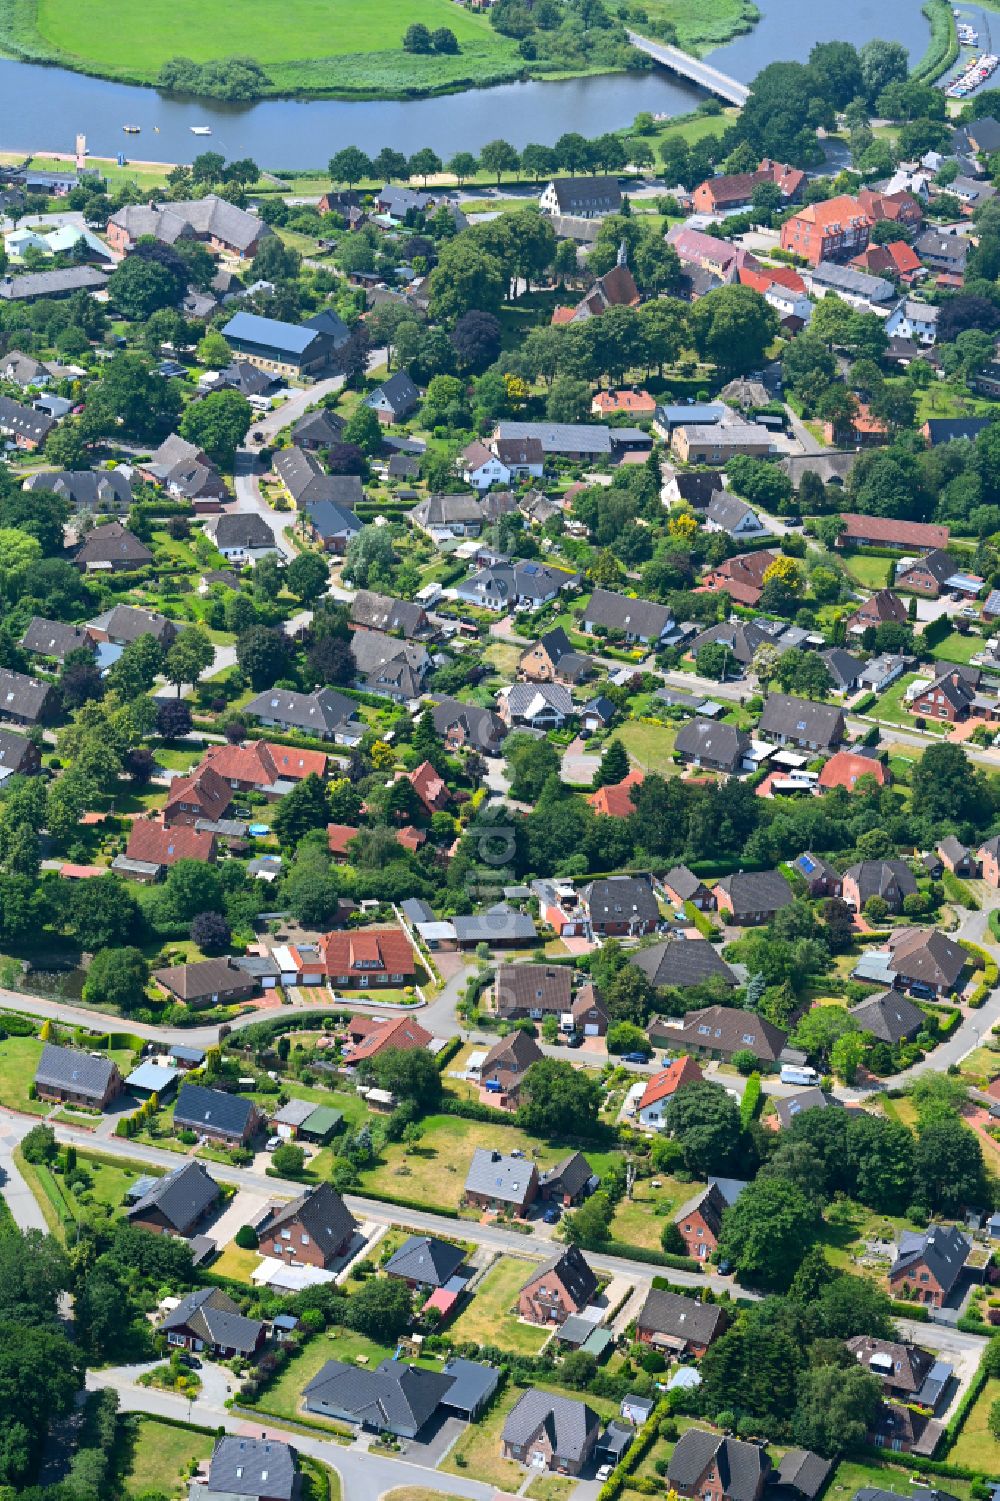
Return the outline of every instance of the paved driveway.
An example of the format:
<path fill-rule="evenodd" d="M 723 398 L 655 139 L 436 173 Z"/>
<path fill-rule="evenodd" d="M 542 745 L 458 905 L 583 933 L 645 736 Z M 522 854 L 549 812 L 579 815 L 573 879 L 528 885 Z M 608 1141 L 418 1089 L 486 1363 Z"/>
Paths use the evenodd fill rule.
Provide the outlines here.
<path fill-rule="evenodd" d="M 231 1240 L 242 1226 L 252 1223 L 267 1204 L 271 1196 L 266 1193 L 244 1188 L 240 1188 L 224 1211 L 212 1225 L 206 1227 L 206 1231 L 216 1242 L 220 1249 Z"/>
<path fill-rule="evenodd" d="M 19 1134 L 5 1132 L 0 1138 L 0 1180 L 3 1196 L 19 1229 L 23 1231 L 36 1230 L 46 1233 L 48 1228 L 44 1217 L 26 1181 L 14 1161 L 12 1153 L 20 1138 Z"/>

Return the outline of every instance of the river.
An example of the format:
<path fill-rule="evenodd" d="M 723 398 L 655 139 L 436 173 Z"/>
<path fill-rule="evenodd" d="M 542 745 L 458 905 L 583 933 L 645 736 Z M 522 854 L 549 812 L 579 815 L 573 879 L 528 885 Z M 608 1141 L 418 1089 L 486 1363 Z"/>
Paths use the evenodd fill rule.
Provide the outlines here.
<path fill-rule="evenodd" d="M 409 153 L 428 145 L 446 158 L 461 148 L 475 151 L 499 135 L 521 148 L 529 141 L 551 143 L 565 131 L 578 131 L 590 137 L 629 123 L 641 110 L 678 115 L 693 108 L 701 97 L 700 91 L 663 72 L 619 74 L 557 82 L 527 82 L 415 101 L 276 100 L 241 106 L 168 98 L 148 89 L 113 83 L 55 68 L 0 59 L 0 148 L 21 151 L 72 151 L 76 132 L 85 132 L 91 153 L 109 157 L 124 149 L 138 160 L 186 161 L 199 150 L 214 149 L 231 158 L 248 156 L 279 171 L 323 166 L 337 149 L 352 143 L 373 154 L 386 145 Z M 842 38 L 860 45 L 876 35 L 901 41 L 915 60 L 925 49 L 929 28 L 916 0 L 844 0 L 832 9 L 798 0 L 757 0 L 764 15 L 754 30 L 709 54 L 715 66 L 747 83 L 768 61 L 805 58 L 814 42 Z M 210 125 L 211 140 L 191 136 L 191 125 Z M 141 125 L 141 137 L 123 136 L 124 123 Z"/>

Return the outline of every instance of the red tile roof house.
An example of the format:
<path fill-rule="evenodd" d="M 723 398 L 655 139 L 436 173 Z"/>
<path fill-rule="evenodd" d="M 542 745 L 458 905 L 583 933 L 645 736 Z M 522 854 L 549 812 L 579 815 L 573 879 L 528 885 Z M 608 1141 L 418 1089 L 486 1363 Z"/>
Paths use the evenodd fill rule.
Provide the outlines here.
<path fill-rule="evenodd" d="M 704 1077 L 701 1069 L 692 1057 L 685 1055 L 672 1061 L 667 1067 L 650 1078 L 638 1103 L 637 1118 L 640 1124 L 648 1129 L 661 1130 L 664 1125 L 666 1107 L 680 1088 L 689 1083 L 702 1081 Z"/>
<path fill-rule="evenodd" d="M 357 1223 L 340 1196 L 329 1183 L 322 1183 L 306 1191 L 296 1199 L 280 1208 L 260 1232 L 260 1251 L 262 1255 L 277 1258 L 292 1266 L 303 1265 L 324 1268 L 347 1253 L 358 1229 Z"/>
<path fill-rule="evenodd" d="M 845 622 L 846 632 L 851 635 L 861 635 L 868 626 L 875 628 L 884 623 L 905 623 L 907 619 L 906 607 L 897 595 L 886 589 L 877 591 L 858 608 Z"/>
<path fill-rule="evenodd" d="M 126 861 L 153 868 L 147 873 L 125 870 L 126 874 L 139 881 L 161 879 L 166 870 L 181 859 L 197 860 L 201 863 L 212 863 L 216 857 L 216 841 L 213 833 L 199 832 L 189 825 L 179 825 L 169 829 L 154 819 L 139 819 L 132 823 L 125 857 Z"/>
<path fill-rule="evenodd" d="M 693 208 L 700 213 L 714 214 L 747 205 L 751 202 L 754 189 L 763 183 L 778 185 L 787 204 L 800 192 L 805 179 L 805 173 L 787 164 L 776 163 L 765 158 L 755 172 L 721 175 L 708 179 L 696 186 L 692 193 Z"/>
<path fill-rule="evenodd" d="M 256 790 L 265 791 L 273 800 L 283 795 L 282 782 L 298 782 L 313 774 L 325 778 L 328 758 L 325 753 L 295 749 L 262 741 L 212 746 L 206 752 L 200 767 L 210 767 L 235 790 L 246 791 Z"/>
<path fill-rule="evenodd" d="M 930 550 L 947 547 L 950 533 L 947 526 L 850 513 L 842 513 L 841 518 L 845 525 L 837 540 L 837 547 L 871 545 Z"/>
<path fill-rule="evenodd" d="M 224 817 L 232 801 L 232 793 L 228 785 L 213 768 L 202 766 L 186 777 L 172 780 L 163 812 L 163 822 L 168 828 L 179 824 L 194 825 L 201 819 L 216 821 Z"/>
<path fill-rule="evenodd" d="M 534 1269 L 522 1285 L 518 1295 L 518 1314 L 523 1320 L 540 1325 L 561 1325 L 568 1317 L 578 1314 L 591 1303 L 598 1290 L 598 1281 L 591 1267 L 578 1247 L 570 1246 L 555 1255 L 542 1266 Z"/>
<path fill-rule="evenodd" d="M 883 193 L 863 188 L 858 192 L 857 200 L 860 207 L 873 221 L 886 220 L 911 225 L 918 225 L 922 222 L 923 214 L 919 203 L 913 196 L 904 191 Z"/>
<path fill-rule="evenodd" d="M 982 880 L 994 889 L 1000 889 L 1000 838 L 994 837 L 985 842 L 976 852 L 976 856 L 980 864 Z"/>
<path fill-rule="evenodd" d="M 898 279 L 908 286 L 918 278 L 928 273 L 913 248 L 906 241 L 900 240 L 881 246 L 869 246 L 865 252 L 853 258 L 851 264 L 871 275 Z"/>
<path fill-rule="evenodd" d="M 634 768 L 620 783 L 603 786 L 596 791 L 588 795 L 586 799 L 596 815 L 625 818 L 635 812 L 635 804 L 632 797 L 632 790 L 642 785 L 644 778 L 644 773 L 641 768 Z"/>
<path fill-rule="evenodd" d="M 774 552 L 763 550 L 733 556 L 708 573 L 702 581 L 701 589 L 712 592 L 727 592 L 733 602 L 751 608 L 758 604 L 764 587 L 764 574 L 778 556 Z"/>
<path fill-rule="evenodd" d="M 428 814 L 444 810 L 452 801 L 452 796 L 444 780 L 429 761 L 425 761 L 406 777 Z"/>
<path fill-rule="evenodd" d="M 359 1043 L 351 1049 L 345 1060 L 349 1067 L 355 1067 L 360 1063 L 375 1058 L 388 1048 L 404 1051 L 425 1049 L 432 1040 L 432 1034 L 410 1017 L 402 1016 L 383 1021 Z"/>
<path fill-rule="evenodd" d="M 327 976 L 337 986 L 365 988 L 408 985 L 415 981 L 416 963 L 413 947 L 400 928 L 387 928 L 332 932 L 320 939 L 320 949 Z"/>
<path fill-rule="evenodd" d="M 852 792 L 861 777 L 870 777 L 878 786 L 884 786 L 889 779 L 886 767 L 880 760 L 858 755 L 848 751 L 837 751 L 824 765 L 819 775 L 818 786 L 826 791 L 840 787 Z"/>
<path fill-rule="evenodd" d="M 781 248 L 801 256 L 814 266 L 825 260 L 844 259 L 866 249 L 873 221 L 856 200 L 846 195 L 840 195 L 824 202 L 808 205 L 786 220 L 781 227 Z"/>
<path fill-rule="evenodd" d="M 656 408 L 656 400 L 645 391 L 627 390 L 598 391 L 593 399 L 591 409 L 591 415 L 602 416 L 623 412 L 636 416 L 652 418 Z"/>
<path fill-rule="evenodd" d="M 361 832 L 359 828 L 349 825 L 331 823 L 327 825 L 328 850 L 337 862 L 349 860 L 348 844 Z"/>

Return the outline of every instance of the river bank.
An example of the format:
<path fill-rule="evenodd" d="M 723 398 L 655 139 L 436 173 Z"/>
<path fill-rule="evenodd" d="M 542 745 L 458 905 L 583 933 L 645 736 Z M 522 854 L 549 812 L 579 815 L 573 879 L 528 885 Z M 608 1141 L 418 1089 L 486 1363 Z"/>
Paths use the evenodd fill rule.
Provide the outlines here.
<path fill-rule="evenodd" d="M 459 150 L 477 151 L 501 134 L 520 150 L 531 141 L 552 143 L 564 132 L 578 131 L 588 138 L 624 128 L 640 113 L 688 118 L 705 97 L 697 88 L 660 71 L 609 74 L 551 82 L 535 80 L 410 101 L 265 100 L 249 106 L 175 99 L 150 89 L 106 82 L 79 73 L 28 63 L 0 59 L 0 96 L 3 100 L 2 145 L 11 152 L 70 151 L 76 132 L 83 132 L 95 157 L 113 159 L 133 146 L 142 158 L 184 163 L 209 146 L 230 158 L 250 156 L 277 169 L 322 172 L 332 154 L 351 143 L 373 156 L 385 145 L 408 154 L 428 145 L 446 160 Z M 802 6 L 801 0 L 762 0 L 760 21 L 753 29 L 707 55 L 714 67 L 746 83 L 771 61 L 807 56 L 814 43 L 848 36 L 858 46 L 878 35 L 902 42 L 915 65 L 927 50 L 929 26 L 917 0 L 887 0 L 876 10 L 868 0 L 843 0 L 838 9 Z M 213 133 L 209 143 L 191 136 L 192 125 L 207 125 Z M 142 137 L 133 140 L 121 133 L 125 122 L 141 125 Z"/>

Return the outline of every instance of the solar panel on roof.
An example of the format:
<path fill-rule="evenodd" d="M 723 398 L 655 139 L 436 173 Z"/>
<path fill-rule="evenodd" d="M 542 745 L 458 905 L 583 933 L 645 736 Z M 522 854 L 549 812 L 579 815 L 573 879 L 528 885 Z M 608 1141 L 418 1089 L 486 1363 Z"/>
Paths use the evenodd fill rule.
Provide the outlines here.
<path fill-rule="evenodd" d="M 799 860 L 799 864 L 803 871 L 810 874 L 815 869 L 815 865 L 811 858 L 804 853 Z"/>

